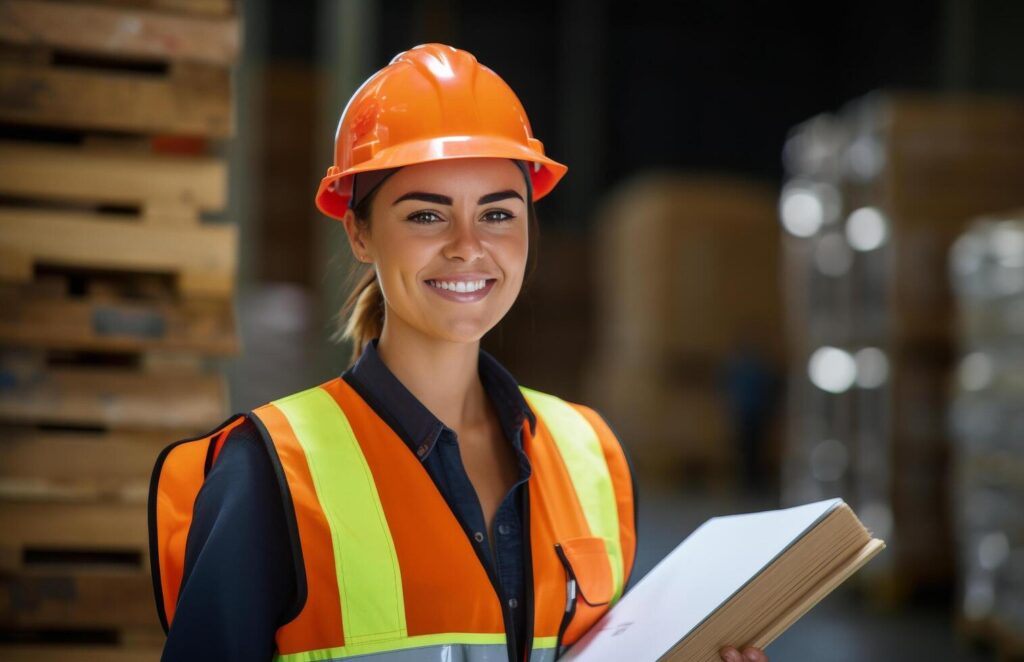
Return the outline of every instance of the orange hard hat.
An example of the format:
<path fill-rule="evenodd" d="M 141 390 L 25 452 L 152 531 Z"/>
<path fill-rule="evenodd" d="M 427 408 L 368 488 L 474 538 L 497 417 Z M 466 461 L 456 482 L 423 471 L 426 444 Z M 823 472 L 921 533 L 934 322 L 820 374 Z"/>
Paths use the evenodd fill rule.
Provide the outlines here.
<path fill-rule="evenodd" d="M 398 54 L 383 68 L 366 80 L 355 92 L 342 113 L 336 135 L 334 164 L 321 181 L 315 203 L 325 215 L 340 219 L 344 216 L 352 193 L 352 181 L 355 174 L 437 160 L 474 157 L 499 157 L 527 162 L 535 201 L 551 191 L 567 170 L 566 166 L 545 156 L 542 142 L 533 137 L 529 121 L 521 103 L 510 87 L 492 70 L 478 62 L 470 52 L 439 43 L 427 43 Z"/>

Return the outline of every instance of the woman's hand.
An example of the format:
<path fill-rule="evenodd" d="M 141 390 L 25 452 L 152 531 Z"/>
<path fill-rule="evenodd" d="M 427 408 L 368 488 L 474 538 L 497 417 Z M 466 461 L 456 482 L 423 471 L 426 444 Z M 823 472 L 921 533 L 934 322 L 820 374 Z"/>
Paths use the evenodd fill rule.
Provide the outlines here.
<path fill-rule="evenodd" d="M 742 655 L 735 647 L 727 646 L 719 650 L 721 659 L 726 662 L 768 662 L 768 656 L 760 649 L 752 647 L 743 648 Z"/>

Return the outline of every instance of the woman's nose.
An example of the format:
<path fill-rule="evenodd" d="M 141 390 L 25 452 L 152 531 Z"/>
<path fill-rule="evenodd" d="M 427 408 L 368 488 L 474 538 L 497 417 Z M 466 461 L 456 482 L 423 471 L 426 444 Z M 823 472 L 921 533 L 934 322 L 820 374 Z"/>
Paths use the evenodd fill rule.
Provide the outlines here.
<path fill-rule="evenodd" d="M 483 246 L 479 234 L 479 230 L 472 221 L 460 219 L 451 224 L 449 240 L 445 248 L 445 256 L 449 259 L 456 259 L 460 258 L 468 262 L 473 260 L 483 254 Z"/>

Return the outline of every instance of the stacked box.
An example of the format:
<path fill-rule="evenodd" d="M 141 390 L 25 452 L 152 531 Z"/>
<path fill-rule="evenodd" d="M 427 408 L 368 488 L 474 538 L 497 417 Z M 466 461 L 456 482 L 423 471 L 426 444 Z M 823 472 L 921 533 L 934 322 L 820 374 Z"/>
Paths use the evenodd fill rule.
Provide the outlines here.
<path fill-rule="evenodd" d="M 239 20 L 231 0 L 111 0 L 87 3 L 46 0 L 0 0 L 0 607 L 4 659 L 155 659 L 164 636 L 156 615 L 150 574 L 146 509 L 149 479 L 158 451 L 172 441 L 206 431 L 227 417 L 229 402 L 218 360 L 238 352 L 234 304 L 237 230 L 227 216 L 227 167 L 222 148 L 233 132 L 231 74 L 239 49 Z"/>
<path fill-rule="evenodd" d="M 774 221 L 774 193 L 771 188 L 737 178 L 665 172 L 641 175 L 619 187 L 605 202 L 596 223 L 593 266 L 597 326 L 595 357 L 587 372 L 587 399 L 601 409 L 628 445 L 639 472 L 684 483 L 705 478 L 723 487 L 731 484 L 739 458 L 728 397 L 728 367 L 742 347 L 757 355 L 769 368 L 781 365 L 781 296 L 778 284 L 778 228 Z M 777 427 L 767 421 L 763 430 L 763 458 L 768 465 L 773 460 Z"/>
<path fill-rule="evenodd" d="M 864 572 L 882 597 L 897 600 L 915 590 L 950 587 L 954 566 L 949 480 L 950 444 L 944 421 L 955 358 L 953 305 L 945 268 L 949 248 L 971 216 L 1024 203 L 1020 174 L 1024 169 L 1024 101 L 1010 98 L 948 97 L 902 93 L 873 93 L 831 113 L 814 117 L 791 131 L 784 154 L 787 175 L 778 210 L 785 232 L 783 249 L 787 336 L 793 360 L 788 394 L 784 502 L 793 503 L 836 495 L 847 499 L 877 536 L 887 540 L 889 550 Z"/>
<path fill-rule="evenodd" d="M 977 220 L 956 242 L 950 256 L 950 273 L 957 304 L 959 361 L 948 422 L 954 442 L 955 519 L 958 554 L 960 613 L 971 630 L 991 637 L 1008 656 L 1024 652 L 1024 444 L 1024 210 Z"/>

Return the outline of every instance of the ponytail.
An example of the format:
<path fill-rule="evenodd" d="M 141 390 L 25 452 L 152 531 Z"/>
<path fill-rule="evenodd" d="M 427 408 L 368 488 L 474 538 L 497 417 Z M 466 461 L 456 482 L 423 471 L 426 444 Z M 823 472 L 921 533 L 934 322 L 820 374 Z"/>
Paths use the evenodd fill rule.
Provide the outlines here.
<path fill-rule="evenodd" d="M 348 277 L 349 283 L 362 271 L 355 286 L 351 291 L 337 316 L 339 321 L 338 326 L 330 340 L 337 343 L 350 341 L 352 346 L 350 365 L 357 360 L 368 342 L 382 333 L 385 310 L 383 293 L 376 275 L 374 266 L 356 262 Z M 357 224 L 370 231 L 370 210 L 379 186 L 375 186 L 370 192 L 360 199 L 353 209 Z"/>
<path fill-rule="evenodd" d="M 362 352 L 367 342 L 379 336 L 383 328 L 384 316 L 384 298 L 374 269 L 371 267 L 365 271 L 343 306 L 338 317 L 344 320 L 331 339 L 337 342 L 352 341 L 352 351 L 350 363 L 354 363 Z"/>

